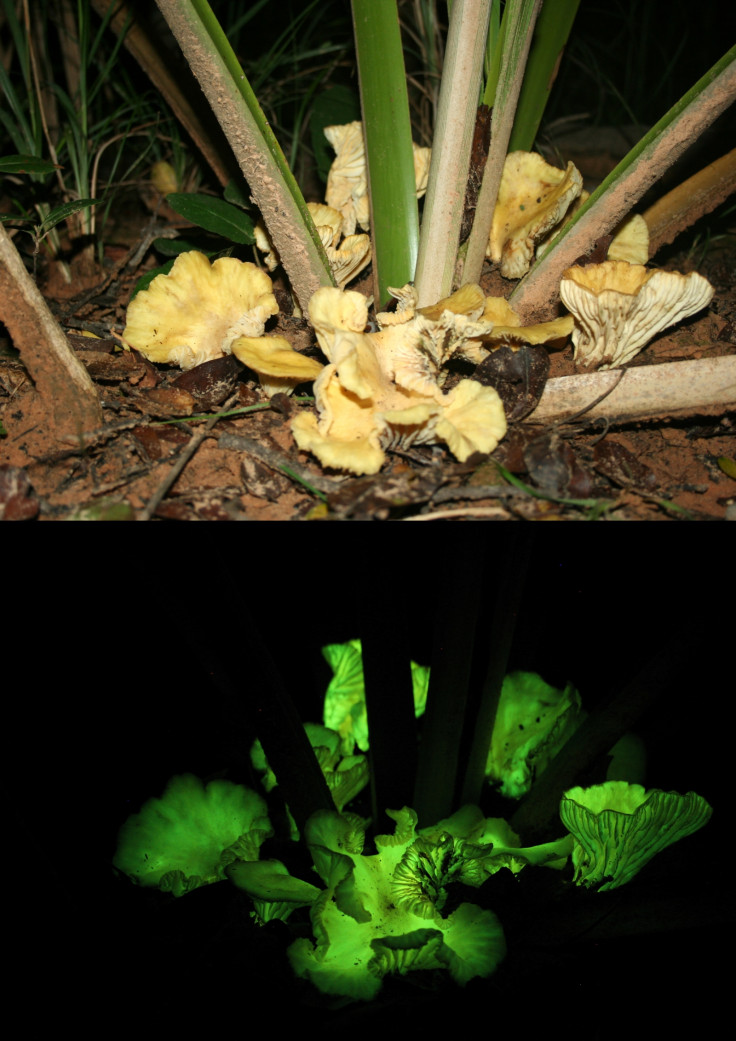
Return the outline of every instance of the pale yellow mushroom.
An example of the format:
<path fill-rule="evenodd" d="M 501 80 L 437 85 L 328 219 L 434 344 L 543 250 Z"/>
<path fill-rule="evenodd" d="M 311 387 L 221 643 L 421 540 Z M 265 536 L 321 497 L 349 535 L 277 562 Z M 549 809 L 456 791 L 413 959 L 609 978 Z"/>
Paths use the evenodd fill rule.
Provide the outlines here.
<path fill-rule="evenodd" d="M 714 291 L 707 280 L 695 272 L 685 275 L 675 272 L 651 269 L 621 261 L 607 261 L 603 263 L 566 269 L 560 284 L 560 298 L 574 318 L 573 340 L 575 365 L 590 369 L 616 368 L 625 365 L 660 331 L 708 306 Z"/>
<path fill-rule="evenodd" d="M 124 344 L 137 350 L 154 362 L 175 364 L 186 369 L 230 353 L 233 341 L 240 336 L 258 337 L 264 333 L 266 320 L 279 311 L 269 276 L 255 265 L 232 258 L 220 258 L 212 264 L 202 252 L 190 251 L 177 256 L 170 273 L 157 275 L 147 288 L 137 293 L 128 307 L 123 338 Z"/>
<path fill-rule="evenodd" d="M 348 124 L 325 127 L 323 132 L 337 154 L 328 173 L 325 201 L 328 205 L 340 211 L 343 218 L 342 233 L 346 236 L 353 234 L 357 226 L 367 231 L 370 225 L 367 172 L 362 122 L 355 121 Z M 421 147 L 413 143 L 413 155 L 417 198 L 421 198 L 426 191 L 431 153 L 431 149 Z"/>
<path fill-rule="evenodd" d="M 607 259 L 625 261 L 632 264 L 646 265 L 649 259 L 649 229 L 644 217 L 639 214 L 634 214 L 621 224 L 614 236 L 607 252 Z"/>
<path fill-rule="evenodd" d="M 502 276 L 508 278 L 520 278 L 530 268 L 536 246 L 560 224 L 573 201 L 581 194 L 583 177 L 570 161 L 564 171 L 553 167 L 535 152 L 511 152 L 506 158 L 498 198 L 494 212 L 487 253 L 500 268 Z"/>
<path fill-rule="evenodd" d="M 371 244 L 370 237 L 366 234 L 354 234 L 346 236 L 336 248 L 327 245 L 326 251 L 332 272 L 338 286 L 341 290 L 362 271 L 367 267 L 371 260 Z"/>
<path fill-rule="evenodd" d="M 441 320 L 446 326 L 440 335 L 437 324 L 420 315 L 376 333 L 364 333 L 368 305 L 360 295 L 326 287 L 318 290 L 310 300 L 309 313 L 321 347 L 329 361 L 313 385 L 318 415 L 303 411 L 291 422 L 296 445 L 315 454 L 323 465 L 364 475 L 379 472 L 389 448 L 407 448 L 416 444 L 444 442 L 462 462 L 474 452 L 489 453 L 507 431 L 503 405 L 494 389 L 466 379 L 445 395 L 438 380 L 440 366 L 453 351 L 452 341 L 462 342 L 463 329 L 451 328 L 451 319 L 469 319 L 444 310 Z"/>
<path fill-rule="evenodd" d="M 257 373 L 261 386 L 270 399 L 277 392 L 291 394 L 297 385 L 314 380 L 323 369 L 323 365 L 316 360 L 294 350 L 287 339 L 279 336 L 247 337 L 243 336 L 234 340 L 231 349 L 236 358 Z"/>

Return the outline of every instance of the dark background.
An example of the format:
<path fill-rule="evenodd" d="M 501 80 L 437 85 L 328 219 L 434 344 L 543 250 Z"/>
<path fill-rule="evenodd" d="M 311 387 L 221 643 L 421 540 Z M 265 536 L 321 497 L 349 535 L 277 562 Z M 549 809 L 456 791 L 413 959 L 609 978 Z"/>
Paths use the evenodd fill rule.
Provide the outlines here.
<path fill-rule="evenodd" d="M 14 618 L 10 631 L 39 633 L 37 650 L 22 653 L 18 640 L 9 640 L 6 653 L 22 661 L 16 694 L 8 700 L 4 781 L 8 843 L 6 891 L 14 909 L 10 945 L 18 988 L 40 985 L 56 1012 L 91 1020 L 103 1033 L 128 1017 L 146 1033 L 177 1023 L 244 1027 L 256 1006 L 276 1027 L 369 1024 L 390 1013 L 395 1023 L 427 1025 L 494 1006 L 508 1024 L 520 1013 L 559 1031 L 573 1001 L 589 1010 L 634 987 L 655 1019 L 672 1010 L 658 987 L 692 1009 L 719 1001 L 723 933 L 734 926 L 729 880 L 733 725 L 733 553 L 726 528 L 538 524 L 509 667 L 534 669 L 552 684 L 574 681 L 587 708 L 629 680 L 673 632 L 705 631 L 704 645 L 639 724 L 649 753 L 648 787 L 700 793 L 715 809 L 706 828 L 660 854 L 631 885 L 606 895 L 574 890 L 554 872 L 531 870 L 517 880 L 503 872 L 466 898 L 493 908 L 504 925 L 510 954 L 496 975 L 459 990 L 432 973 L 418 983 L 388 980 L 378 1002 L 326 1011 L 307 985 L 294 980 L 283 953 L 291 937 L 279 922 L 260 931 L 249 919 L 247 902 L 228 884 L 206 887 L 178 900 L 134 887 L 114 874 L 111 863 L 118 827 L 177 772 L 249 783 L 249 734 L 242 706 L 210 685 L 199 651 L 203 630 L 218 644 L 244 702 L 249 698 L 249 664 L 236 645 L 244 602 L 263 634 L 303 719 L 318 720 L 329 673 L 319 647 L 358 636 L 359 611 L 367 604 L 390 626 L 407 625 L 413 659 L 429 663 L 435 610 L 439 577 L 448 568 L 477 567 L 482 543 L 489 553 L 488 594 L 493 594 L 493 561 L 508 552 L 508 528 L 472 524 L 463 528 L 413 524 L 376 529 L 310 525 L 306 537 L 282 534 L 284 527 L 251 525 L 215 542 L 204 528 L 165 544 L 161 526 L 138 552 L 78 548 L 49 567 L 34 609 Z M 590 1036 L 607 1037 L 617 1021 L 603 1018 Z M 289 860 L 290 847 L 267 854 Z M 385 563 L 393 580 L 378 581 Z M 311 863 L 302 853 L 304 878 Z"/>

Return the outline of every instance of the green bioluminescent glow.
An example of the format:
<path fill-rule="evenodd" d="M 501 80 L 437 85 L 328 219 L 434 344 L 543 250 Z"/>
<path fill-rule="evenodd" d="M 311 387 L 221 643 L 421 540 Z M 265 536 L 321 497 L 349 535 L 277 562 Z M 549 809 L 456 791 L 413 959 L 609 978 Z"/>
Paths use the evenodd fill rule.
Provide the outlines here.
<path fill-rule="evenodd" d="M 262 842 L 273 833 L 264 800 L 254 791 L 226 780 L 213 780 L 206 785 L 194 775 L 186 774 L 171 778 L 162 797 L 149 799 L 137 814 L 130 817 L 119 830 L 117 850 L 113 860 L 113 865 L 140 885 L 157 887 L 178 896 L 204 885 L 226 879 L 225 866 L 236 859 L 257 860 Z"/>

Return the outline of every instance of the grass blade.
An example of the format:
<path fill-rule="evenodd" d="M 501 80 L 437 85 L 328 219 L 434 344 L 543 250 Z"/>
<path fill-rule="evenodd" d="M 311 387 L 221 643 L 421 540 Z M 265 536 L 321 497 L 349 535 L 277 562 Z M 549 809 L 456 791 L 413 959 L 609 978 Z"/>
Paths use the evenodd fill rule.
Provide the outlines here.
<path fill-rule="evenodd" d="M 517 106 L 516 114 L 507 151 L 523 150 L 528 152 L 532 149 L 556 74 L 557 68 L 572 27 L 581 0 L 555 0 L 555 2 L 543 4 L 536 25 Z"/>

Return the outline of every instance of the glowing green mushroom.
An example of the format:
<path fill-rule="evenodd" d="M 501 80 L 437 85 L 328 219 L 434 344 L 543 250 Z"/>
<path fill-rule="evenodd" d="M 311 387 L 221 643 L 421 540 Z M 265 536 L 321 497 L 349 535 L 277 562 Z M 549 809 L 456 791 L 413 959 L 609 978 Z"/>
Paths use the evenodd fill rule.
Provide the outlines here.
<path fill-rule="evenodd" d="M 254 904 L 254 915 L 260 924 L 275 919 L 286 921 L 291 913 L 297 908 L 310 905 L 321 892 L 318 888 L 300 879 L 293 877 L 283 863 L 274 859 L 269 860 L 248 862 L 239 860 L 230 865 L 226 870 L 228 877 L 239 888 L 248 893 Z"/>
<path fill-rule="evenodd" d="M 577 885 L 594 886 L 603 891 L 618 887 L 629 881 L 656 853 L 702 827 L 710 818 L 712 809 L 705 799 L 693 792 L 684 795 L 656 790 L 647 791 L 640 785 L 617 781 L 611 781 L 588 788 L 574 787 L 564 793 L 560 806 L 560 816 L 564 825 L 574 838 L 572 859 L 575 870 L 574 880 Z"/>
<path fill-rule="evenodd" d="M 519 671 L 508 674 L 504 679 L 492 735 L 485 772 L 490 783 L 499 786 L 502 794 L 507 797 L 517 799 L 526 794 L 534 781 L 559 751 L 584 719 L 579 692 L 570 683 L 562 691 L 549 685 L 536 673 Z"/>
<path fill-rule="evenodd" d="M 324 725 L 340 733 L 343 755 L 351 755 L 356 744 L 361 751 L 367 751 L 369 747 L 368 729 L 362 659 L 362 646 L 360 640 L 352 640 L 345 643 L 328 645 L 322 648 L 322 653 L 334 673 L 325 696 L 324 709 Z M 430 668 L 411 662 L 415 715 L 418 719 L 425 711 Z"/>
<path fill-rule="evenodd" d="M 307 722 L 304 727 L 336 807 L 339 812 L 369 783 L 369 768 L 367 756 L 361 754 L 353 755 L 344 755 L 341 750 L 342 744 L 338 733 L 322 725 Z M 256 740 L 251 748 L 251 761 L 255 769 L 263 774 L 261 781 L 266 792 L 272 791 L 278 785 L 278 779 L 268 764 L 260 741 Z M 292 840 L 298 841 L 299 833 L 295 823 L 287 807 Z"/>
<path fill-rule="evenodd" d="M 295 973 L 310 979 L 322 992 L 370 1001 L 380 989 L 382 977 L 388 973 L 403 974 L 411 970 L 446 968 L 461 986 L 473 977 L 490 975 L 505 955 L 504 934 L 494 913 L 464 902 L 445 918 L 442 914 L 448 884 L 458 877 L 461 865 L 453 838 L 445 834 L 437 841 L 415 836 L 416 813 L 408 808 L 386 813 L 397 822 L 394 835 L 375 836 L 376 855 L 362 855 L 364 826 L 358 817 L 320 811 L 308 820 L 306 835 L 316 868 L 328 888 L 312 903 L 311 914 L 315 944 L 306 939 L 296 939 L 287 952 Z"/>
<path fill-rule="evenodd" d="M 237 859 L 257 861 L 261 844 L 272 832 L 264 801 L 252 790 L 225 780 L 213 780 L 206 785 L 194 775 L 184 774 L 170 779 L 162 798 L 150 798 L 137 814 L 132 815 L 120 829 L 113 864 L 138 884 L 161 889 L 179 896 L 196 888 L 226 879 L 225 867 Z"/>

